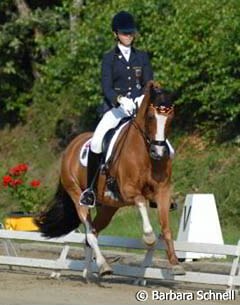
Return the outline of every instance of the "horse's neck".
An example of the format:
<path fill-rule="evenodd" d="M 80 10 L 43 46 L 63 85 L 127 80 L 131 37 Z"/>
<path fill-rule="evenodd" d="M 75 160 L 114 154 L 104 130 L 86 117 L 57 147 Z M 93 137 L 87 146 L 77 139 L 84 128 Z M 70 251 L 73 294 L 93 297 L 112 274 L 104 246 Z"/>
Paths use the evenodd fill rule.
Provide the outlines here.
<path fill-rule="evenodd" d="M 129 145 L 128 149 L 133 150 L 137 148 L 133 147 L 135 145 L 139 145 L 135 147 L 139 147 L 146 148 L 146 141 L 145 136 L 146 132 L 145 127 L 145 120 L 147 109 L 149 105 L 149 95 L 145 96 L 139 108 L 136 116 L 131 123 L 128 136 L 128 141 Z"/>
<path fill-rule="evenodd" d="M 136 116 L 130 124 L 128 128 L 122 132 L 122 137 L 120 137 L 119 143 L 116 155 L 118 156 L 122 154 L 127 156 L 135 154 L 136 162 L 144 163 L 145 162 L 149 163 L 151 161 L 149 157 L 149 153 L 146 141 L 145 119 L 147 110 L 150 103 L 150 99 L 148 93 L 144 98 L 139 108 Z"/>
<path fill-rule="evenodd" d="M 139 109 L 138 110 L 136 117 L 135 116 L 135 121 L 137 124 L 139 126 L 143 129 L 145 130 L 145 118 L 147 110 L 148 107 L 150 102 L 149 101 L 149 95 L 147 94 L 144 98 Z"/>
<path fill-rule="evenodd" d="M 124 146 L 125 153 L 128 155 L 129 154 L 135 154 L 138 161 L 142 160 L 144 163 L 148 157 L 148 151 L 146 139 L 145 120 L 145 115 L 147 108 L 147 106 L 142 104 L 138 111 L 136 116 L 130 124 L 129 129 L 127 132 L 126 142 Z"/>

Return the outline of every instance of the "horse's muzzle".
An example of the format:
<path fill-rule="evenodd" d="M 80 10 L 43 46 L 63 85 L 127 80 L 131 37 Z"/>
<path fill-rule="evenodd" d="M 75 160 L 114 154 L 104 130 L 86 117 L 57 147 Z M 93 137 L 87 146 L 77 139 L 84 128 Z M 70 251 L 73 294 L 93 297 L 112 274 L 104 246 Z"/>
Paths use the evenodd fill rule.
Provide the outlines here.
<path fill-rule="evenodd" d="M 150 157 L 155 160 L 160 160 L 164 157 L 170 156 L 169 155 L 169 150 L 167 146 L 166 141 L 165 143 L 161 143 L 161 145 L 157 145 L 153 144 L 150 145 Z"/>

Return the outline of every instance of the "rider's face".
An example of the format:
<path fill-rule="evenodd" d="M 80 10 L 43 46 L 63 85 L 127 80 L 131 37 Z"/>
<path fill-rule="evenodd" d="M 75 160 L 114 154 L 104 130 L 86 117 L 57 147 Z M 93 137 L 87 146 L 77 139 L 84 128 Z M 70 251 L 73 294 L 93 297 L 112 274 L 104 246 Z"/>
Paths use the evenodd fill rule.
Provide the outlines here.
<path fill-rule="evenodd" d="M 121 44 L 125 46 L 130 46 L 132 43 L 134 39 L 135 35 L 134 33 L 124 33 L 118 32 L 117 36 Z"/>

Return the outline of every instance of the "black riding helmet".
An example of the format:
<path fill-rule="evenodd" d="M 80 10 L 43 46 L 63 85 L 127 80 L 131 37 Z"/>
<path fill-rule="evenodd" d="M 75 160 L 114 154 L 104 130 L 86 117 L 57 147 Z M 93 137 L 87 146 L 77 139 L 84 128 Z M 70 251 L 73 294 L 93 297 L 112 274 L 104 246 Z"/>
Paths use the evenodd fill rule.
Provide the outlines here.
<path fill-rule="evenodd" d="M 113 18 L 112 23 L 112 31 L 116 33 L 120 32 L 123 33 L 133 33 L 137 32 L 137 29 L 133 16 L 129 13 L 125 11 L 120 11 L 120 12 L 116 14 Z"/>

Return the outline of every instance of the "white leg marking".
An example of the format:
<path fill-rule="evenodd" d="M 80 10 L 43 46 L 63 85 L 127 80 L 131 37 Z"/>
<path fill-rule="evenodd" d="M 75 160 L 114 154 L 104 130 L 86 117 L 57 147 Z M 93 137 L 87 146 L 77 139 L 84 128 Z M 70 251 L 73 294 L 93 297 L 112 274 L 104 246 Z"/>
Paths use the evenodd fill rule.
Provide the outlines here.
<path fill-rule="evenodd" d="M 140 201 L 137 205 L 141 215 L 143 223 L 143 232 L 145 233 L 149 233 L 153 232 L 152 226 L 151 226 L 148 214 L 147 209 L 145 204 L 141 202 Z"/>
<path fill-rule="evenodd" d="M 86 220 L 85 224 L 86 230 L 86 234 L 87 240 L 89 244 L 93 250 L 96 256 L 96 262 L 99 269 L 105 262 L 105 260 L 100 250 L 96 236 L 92 233 L 92 229 L 88 222 Z"/>
<path fill-rule="evenodd" d="M 92 262 L 93 249 L 91 247 L 87 246 L 85 246 L 85 267 L 83 271 L 83 276 L 87 281 L 88 279 L 92 274 L 91 264 Z"/>

